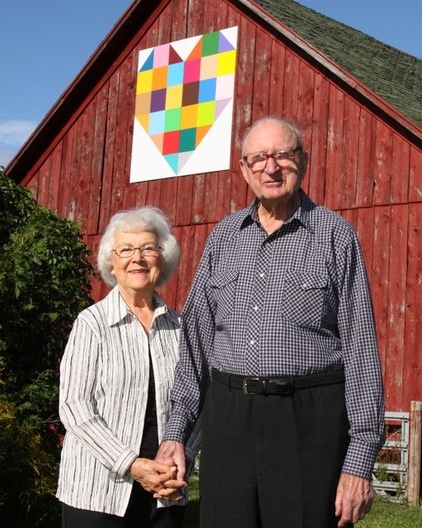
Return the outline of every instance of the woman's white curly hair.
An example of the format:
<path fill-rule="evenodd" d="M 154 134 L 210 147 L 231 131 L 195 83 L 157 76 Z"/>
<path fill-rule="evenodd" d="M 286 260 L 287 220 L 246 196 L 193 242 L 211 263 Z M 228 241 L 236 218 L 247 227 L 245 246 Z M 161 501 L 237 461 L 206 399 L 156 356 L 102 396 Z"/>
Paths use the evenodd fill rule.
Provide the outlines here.
<path fill-rule="evenodd" d="M 116 234 L 124 232 L 129 233 L 137 233 L 147 231 L 156 234 L 158 244 L 162 249 L 162 254 L 164 262 L 164 268 L 158 281 L 157 286 L 161 285 L 168 281 L 178 263 L 180 254 L 180 249 L 176 239 L 172 233 L 170 223 L 164 214 L 160 209 L 150 206 L 145 207 L 137 208 L 116 213 L 111 219 L 102 237 L 99 245 L 97 261 L 98 268 L 104 281 L 111 286 L 115 286 L 117 283 L 115 276 L 111 274 L 112 266 L 112 252 Z"/>

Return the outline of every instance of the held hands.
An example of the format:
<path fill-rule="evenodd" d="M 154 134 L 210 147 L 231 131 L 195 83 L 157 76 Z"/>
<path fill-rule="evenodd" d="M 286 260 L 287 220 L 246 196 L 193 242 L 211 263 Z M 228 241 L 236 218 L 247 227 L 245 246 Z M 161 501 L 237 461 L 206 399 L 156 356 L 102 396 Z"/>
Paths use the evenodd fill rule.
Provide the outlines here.
<path fill-rule="evenodd" d="M 342 473 L 338 484 L 335 505 L 336 510 L 335 514 L 340 518 L 338 524 L 339 528 L 347 527 L 358 522 L 371 510 L 374 494 L 372 484 L 369 480 L 344 473 Z"/>
<path fill-rule="evenodd" d="M 184 496 L 179 489 L 187 485 L 183 479 L 177 480 L 177 468 L 172 458 L 167 458 L 160 462 L 143 458 L 137 458 L 130 467 L 129 472 L 132 477 L 147 491 L 153 493 L 155 498 L 159 498 L 171 500 L 178 500 Z"/>
<path fill-rule="evenodd" d="M 165 482 L 162 488 L 158 489 L 153 497 L 175 501 L 180 500 L 183 496 L 180 488 L 187 485 L 185 481 L 186 467 L 184 448 L 183 443 L 172 441 L 164 441 L 160 446 L 154 462 L 160 465 L 171 463 L 173 467 L 172 479 Z"/>

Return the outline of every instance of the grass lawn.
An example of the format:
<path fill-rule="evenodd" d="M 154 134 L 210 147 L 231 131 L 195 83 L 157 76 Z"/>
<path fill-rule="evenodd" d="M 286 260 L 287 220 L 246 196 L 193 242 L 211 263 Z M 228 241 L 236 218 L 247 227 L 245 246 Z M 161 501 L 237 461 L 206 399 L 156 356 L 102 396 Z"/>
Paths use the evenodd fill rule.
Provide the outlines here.
<path fill-rule="evenodd" d="M 365 519 L 357 524 L 357 528 L 422 528 L 422 508 L 413 508 L 403 504 L 388 502 L 377 498 L 374 502 L 371 512 L 367 515 Z M 184 528 L 199 528 L 199 483 L 197 475 L 190 478 L 189 487 L 190 501 L 187 508 L 184 524 Z"/>

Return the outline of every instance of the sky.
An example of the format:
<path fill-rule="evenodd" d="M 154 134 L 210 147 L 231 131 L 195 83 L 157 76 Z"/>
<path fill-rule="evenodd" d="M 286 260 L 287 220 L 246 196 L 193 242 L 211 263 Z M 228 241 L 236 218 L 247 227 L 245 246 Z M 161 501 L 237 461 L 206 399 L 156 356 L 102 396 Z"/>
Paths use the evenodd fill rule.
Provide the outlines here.
<path fill-rule="evenodd" d="M 6 166 L 62 94 L 82 69 L 90 57 L 132 2 L 132 0 L 1 0 L 0 11 L 1 34 L 0 51 L 0 165 Z M 400 50 L 422 59 L 422 39 L 421 34 L 422 0 L 321 0 L 297 0 L 300 4 L 348 25 Z"/>

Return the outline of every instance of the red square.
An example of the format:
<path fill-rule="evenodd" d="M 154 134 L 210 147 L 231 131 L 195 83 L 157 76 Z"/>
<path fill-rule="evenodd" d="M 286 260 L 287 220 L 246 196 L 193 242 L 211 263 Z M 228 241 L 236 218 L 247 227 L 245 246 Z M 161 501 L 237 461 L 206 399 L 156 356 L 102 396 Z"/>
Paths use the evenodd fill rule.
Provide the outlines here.
<path fill-rule="evenodd" d="M 163 145 L 163 149 L 162 154 L 165 155 L 170 154 L 179 153 L 180 135 L 180 130 L 168 132 L 164 133 Z"/>

